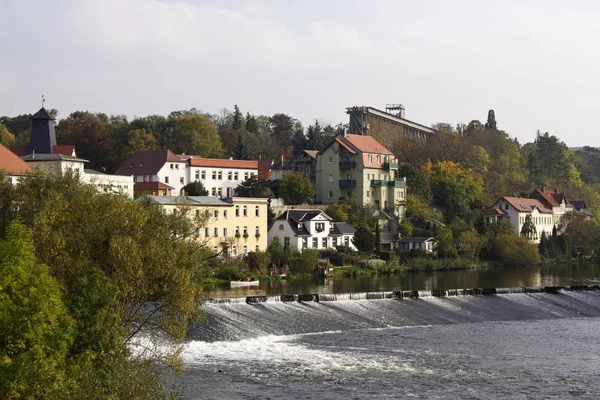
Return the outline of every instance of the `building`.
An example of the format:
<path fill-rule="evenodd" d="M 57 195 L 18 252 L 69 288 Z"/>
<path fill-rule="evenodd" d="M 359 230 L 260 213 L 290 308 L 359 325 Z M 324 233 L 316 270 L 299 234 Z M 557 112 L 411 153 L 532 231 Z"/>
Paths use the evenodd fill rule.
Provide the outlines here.
<path fill-rule="evenodd" d="M 238 197 L 221 199 L 213 196 L 150 196 L 143 196 L 155 204 L 159 205 L 168 213 L 183 212 L 198 223 L 196 238 L 215 252 L 234 257 L 242 256 L 254 251 L 265 251 L 267 247 L 267 230 L 268 198 L 246 198 Z"/>
<path fill-rule="evenodd" d="M 0 143 L 0 171 L 6 174 L 10 183 L 14 184 L 18 183 L 21 178 L 26 175 L 34 172 L 33 168 L 7 148 Z"/>
<path fill-rule="evenodd" d="M 43 107 L 32 116 L 32 124 L 30 142 L 29 146 L 18 146 L 11 148 L 12 152 L 18 156 L 31 167 L 45 173 L 56 174 L 73 173 L 80 177 L 81 181 L 94 185 L 101 191 L 120 193 L 133 197 L 133 178 L 129 175 L 111 175 L 84 168 L 88 160 L 77 158 L 74 145 L 57 145 L 53 119 Z"/>
<path fill-rule="evenodd" d="M 366 106 L 357 106 L 345 108 L 349 118 L 349 124 L 348 133 L 354 134 L 371 136 L 383 145 L 387 147 L 391 147 L 399 141 L 408 141 L 416 143 L 424 143 L 431 135 L 435 134 L 435 130 L 428 127 L 406 119 L 404 106 L 400 104 L 388 104 L 385 111 Z"/>
<path fill-rule="evenodd" d="M 365 206 L 371 206 L 378 210 L 386 210 L 396 217 L 401 217 L 405 209 L 398 203 L 405 199 L 406 191 L 406 178 L 398 176 L 398 162 L 390 151 L 372 137 L 352 134 L 343 134 L 336 137 L 322 150 L 317 154 L 316 181 L 316 202 L 323 204 L 331 204 L 348 197 L 355 197 L 358 204 Z"/>
<path fill-rule="evenodd" d="M 229 159 L 209 159 L 191 155 L 177 155 L 166 149 L 140 151 L 135 153 L 121 164 L 116 173 L 133 175 L 135 183 L 134 188 L 136 196 L 147 194 L 164 195 L 178 195 L 186 184 L 199 180 L 212 197 L 230 197 L 237 187 L 251 176 L 258 175 L 258 161 L 235 160 Z"/>
<path fill-rule="evenodd" d="M 282 179 L 284 173 L 290 171 L 299 173 L 311 179 L 312 185 L 316 184 L 316 158 L 319 151 L 313 150 L 303 150 L 300 154 L 294 157 L 286 163 L 283 162 L 283 155 L 281 158 L 281 162 L 273 166 L 272 175 L 272 180 Z"/>
<path fill-rule="evenodd" d="M 326 214 L 322 211 L 313 209 L 303 210 L 288 210 L 276 218 L 268 233 L 268 240 L 269 246 L 273 241 L 276 236 L 284 246 L 301 251 L 306 248 L 315 249 L 320 249 L 333 248 L 337 246 L 346 246 L 356 250 L 353 241 L 355 229 L 346 223 L 340 222 L 335 222 Z"/>
<path fill-rule="evenodd" d="M 432 237 L 406 237 L 400 239 L 398 243 L 400 249 L 411 252 L 410 251 L 415 249 L 434 254 L 437 241 Z"/>
<path fill-rule="evenodd" d="M 581 212 L 588 216 L 592 214 L 585 207 L 585 202 L 581 200 L 575 202 L 581 209 L 577 209 L 567 197 L 565 193 L 561 192 L 556 188 L 553 190 L 547 190 L 543 187 L 533 191 L 531 195 L 527 198 L 503 196 L 490 207 L 479 212 L 487 223 L 496 223 L 506 219 L 510 221 L 516 233 L 520 234 L 526 221 L 530 217 L 536 229 L 529 236 L 530 240 L 535 243 L 539 243 L 543 231 L 548 237 L 555 228 L 559 230 L 565 227 L 560 221 L 564 215 L 571 212 Z"/>
<path fill-rule="evenodd" d="M 271 169 L 275 161 L 271 158 L 260 158 L 258 161 L 258 182 L 263 182 L 271 180 Z"/>

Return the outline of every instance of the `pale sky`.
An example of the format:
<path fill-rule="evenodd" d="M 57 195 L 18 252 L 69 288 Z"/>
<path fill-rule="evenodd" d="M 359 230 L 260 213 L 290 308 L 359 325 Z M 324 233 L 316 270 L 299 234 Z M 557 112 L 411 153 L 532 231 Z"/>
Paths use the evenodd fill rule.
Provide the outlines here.
<path fill-rule="evenodd" d="M 272 115 L 281 111 L 301 120 L 305 126 L 318 118 L 330 123 L 347 122 L 346 106 L 366 105 L 384 109 L 386 103 L 403 103 L 408 119 L 429 126 L 435 122 L 466 123 L 475 118 L 485 122 L 489 108 L 495 110 L 498 126 L 523 143 L 533 141 L 537 129 L 550 132 L 571 146 L 600 146 L 600 136 L 596 134 L 600 103 L 600 1 L 472 1 L 460 0 L 384 1 L 316 0 L 304 1 L 98 0 L 0 0 L 0 116 L 32 113 L 39 109 L 41 96 L 45 94 L 47 108 L 56 108 L 64 118 L 77 109 L 140 117 L 194 107 L 213 114 L 237 104 L 244 113 Z"/>

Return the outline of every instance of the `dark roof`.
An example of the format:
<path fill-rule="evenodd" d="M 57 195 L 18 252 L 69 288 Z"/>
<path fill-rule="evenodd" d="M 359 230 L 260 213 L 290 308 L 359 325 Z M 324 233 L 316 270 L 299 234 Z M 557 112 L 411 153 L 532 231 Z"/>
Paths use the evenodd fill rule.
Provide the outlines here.
<path fill-rule="evenodd" d="M 530 197 L 538 200 L 543 203 L 548 207 L 558 207 L 564 201 L 566 205 L 572 205 L 566 197 L 565 193 L 559 192 L 557 187 L 553 190 L 544 190 L 543 188 L 534 190 Z"/>
<path fill-rule="evenodd" d="M 138 151 L 122 163 L 114 174 L 118 175 L 153 175 L 158 173 L 165 163 L 170 161 L 181 162 L 183 161 L 168 149 L 156 149 L 158 150 Z"/>
<path fill-rule="evenodd" d="M 69 155 L 57 154 L 41 154 L 35 153 L 37 154 L 30 154 L 20 157 L 25 161 L 31 162 L 54 161 L 69 161 L 90 162 L 87 160 L 83 159 Z"/>
<path fill-rule="evenodd" d="M 402 243 L 415 242 L 421 242 L 434 241 L 436 240 L 432 237 L 407 237 L 399 239 L 401 240 L 398 241 Z"/>
<path fill-rule="evenodd" d="M 10 149 L 14 154 L 20 157 L 28 155 L 28 151 L 29 147 L 28 145 L 22 145 L 20 146 L 12 146 Z"/>
<path fill-rule="evenodd" d="M 42 107 L 39 111 L 34 114 L 34 115 L 30 118 L 35 119 L 53 120 L 56 118 L 54 118 L 47 112 L 45 108 Z"/>
<path fill-rule="evenodd" d="M 305 221 L 309 221 L 321 214 L 323 214 L 330 220 L 332 219 L 321 210 L 316 210 L 312 209 L 308 210 L 299 210 L 293 209 L 295 210 L 288 210 L 286 211 L 276 218 L 276 220 L 292 220 L 298 223 Z"/>
<path fill-rule="evenodd" d="M 334 222 L 334 228 L 331 232 L 330 230 L 330 235 L 344 235 L 342 234 L 349 235 L 354 234 L 357 230 L 347 223 L 343 222 Z"/>
<path fill-rule="evenodd" d="M 481 215 L 504 215 L 507 213 L 506 212 L 500 209 L 496 208 L 489 208 L 485 209 L 482 209 L 477 212 Z"/>
<path fill-rule="evenodd" d="M 587 208 L 584 200 L 573 200 L 575 201 L 571 201 L 571 203 L 576 210 L 580 211 Z"/>
<path fill-rule="evenodd" d="M 182 205 L 205 206 L 226 206 L 231 208 L 232 204 L 228 202 L 213 196 L 165 196 L 145 195 L 139 199 L 143 198 L 148 199 L 153 203 L 164 205 Z"/>
<path fill-rule="evenodd" d="M 11 151 L 0 143 L 0 170 L 4 170 L 7 174 L 12 175 L 18 175 L 30 173 L 34 172 L 33 168 Z"/>

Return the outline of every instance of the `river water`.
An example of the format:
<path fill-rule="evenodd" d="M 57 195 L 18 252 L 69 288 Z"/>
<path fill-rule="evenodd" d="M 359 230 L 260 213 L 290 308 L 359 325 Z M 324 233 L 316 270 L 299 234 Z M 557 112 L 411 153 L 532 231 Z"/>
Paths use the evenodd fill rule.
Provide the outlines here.
<path fill-rule="evenodd" d="M 297 292 L 292 281 L 280 291 L 291 293 L 339 293 L 319 302 L 281 302 L 273 295 L 264 303 L 247 304 L 244 298 L 231 298 L 256 292 L 224 292 L 225 298 L 204 304 L 205 322 L 198 324 L 190 331 L 183 355 L 186 366 L 183 378 L 186 397 L 197 399 L 379 399 L 397 398 L 448 399 L 597 399 L 600 387 L 600 290 L 577 291 L 561 290 L 557 293 L 517 293 L 486 296 L 459 296 L 369 300 L 348 294 L 354 292 L 474 287 L 502 287 L 598 284 L 600 274 L 595 269 L 582 266 L 568 270 L 562 267 L 549 269 L 478 271 L 456 271 L 368 280 L 345 280 L 341 283 L 297 283 L 300 288 Z M 257 293 L 274 292 L 276 287 L 259 287 Z"/>

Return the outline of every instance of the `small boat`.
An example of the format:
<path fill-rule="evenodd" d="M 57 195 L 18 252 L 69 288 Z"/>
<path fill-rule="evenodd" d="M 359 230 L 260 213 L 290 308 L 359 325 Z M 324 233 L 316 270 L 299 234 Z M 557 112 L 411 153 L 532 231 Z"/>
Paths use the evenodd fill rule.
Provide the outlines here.
<path fill-rule="evenodd" d="M 259 285 L 259 281 L 257 280 L 253 280 L 255 281 L 231 281 L 230 283 L 231 287 L 238 287 L 253 286 L 257 286 Z"/>

